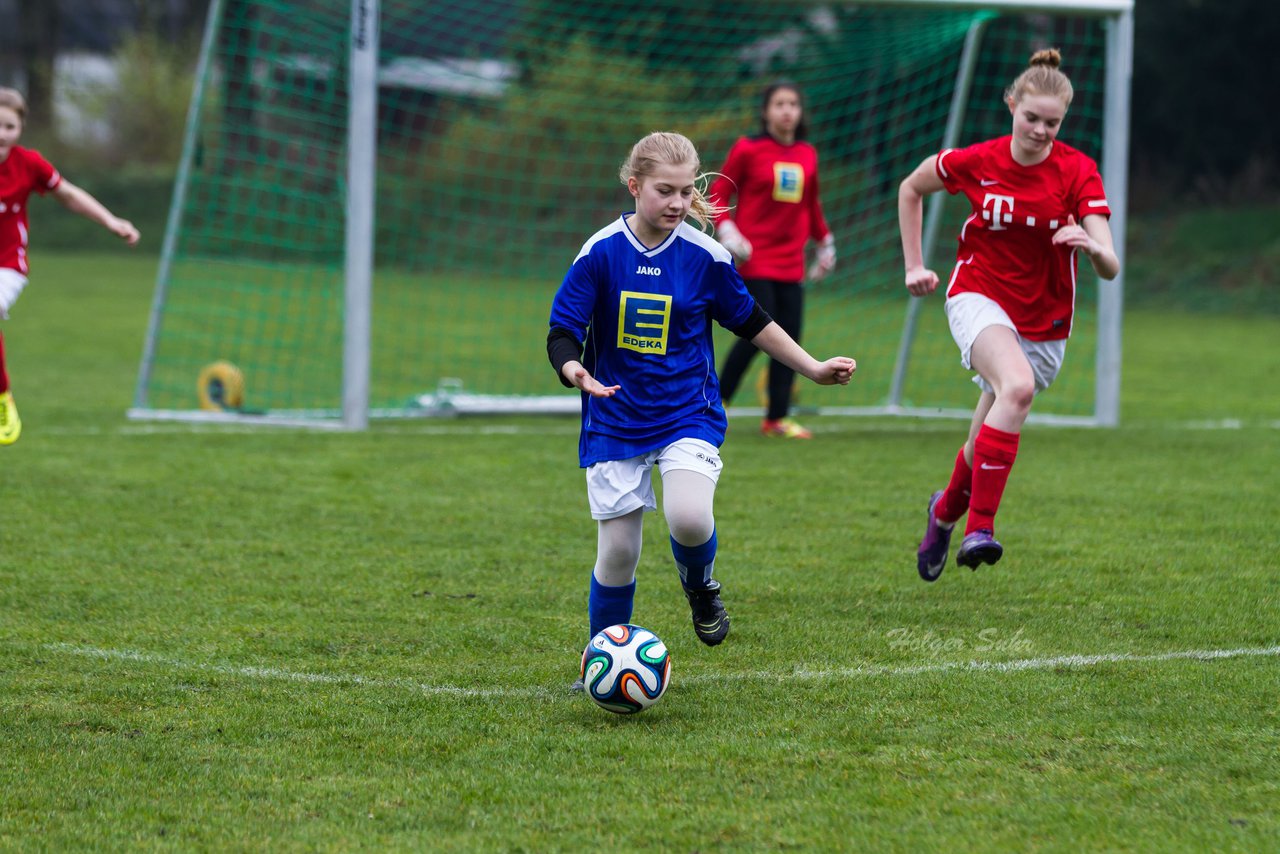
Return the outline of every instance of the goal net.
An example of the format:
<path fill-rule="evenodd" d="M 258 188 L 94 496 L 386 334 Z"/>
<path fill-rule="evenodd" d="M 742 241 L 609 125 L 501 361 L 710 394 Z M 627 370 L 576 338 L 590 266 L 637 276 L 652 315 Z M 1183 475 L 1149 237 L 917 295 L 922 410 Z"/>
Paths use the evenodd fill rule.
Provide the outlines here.
<path fill-rule="evenodd" d="M 746 0 L 625 4 L 612 0 L 459 0 L 446 4 L 393 0 L 212 0 L 133 409 L 133 417 L 313 419 L 363 427 L 364 418 L 475 411 L 577 411 L 577 392 L 562 389 L 545 361 L 545 336 L 551 297 L 584 240 L 632 204 L 616 173 L 632 142 L 652 130 L 677 130 L 696 142 L 706 171 L 717 170 L 737 137 L 757 132 L 760 88 L 781 77 L 804 89 L 811 140 L 819 153 L 822 202 L 840 254 L 836 272 L 807 291 L 803 343 L 814 355 L 855 355 L 860 371 L 846 390 L 801 389 L 797 406 L 829 412 L 961 415 L 975 400 L 943 318 L 941 294 L 914 302 L 904 290 L 896 205 L 897 185 L 925 155 L 1009 132 L 1002 92 L 1039 47 L 1058 46 L 1077 93 L 1061 138 L 1101 161 L 1122 240 L 1125 126 L 1130 0 L 1042 3 L 819 3 Z M 1061 378 L 1036 406 L 1039 414 L 1070 421 L 1114 423 L 1119 371 L 1119 284 L 1098 284 L 1082 262 L 1072 345 Z M 945 278 L 953 262 L 963 202 L 938 193 L 925 219 L 928 261 Z M 209 366 L 223 361 L 239 368 L 244 393 L 230 401 L 208 393 Z M 717 330 L 721 358 L 731 340 Z M 756 403 L 745 387 L 738 404 Z"/>

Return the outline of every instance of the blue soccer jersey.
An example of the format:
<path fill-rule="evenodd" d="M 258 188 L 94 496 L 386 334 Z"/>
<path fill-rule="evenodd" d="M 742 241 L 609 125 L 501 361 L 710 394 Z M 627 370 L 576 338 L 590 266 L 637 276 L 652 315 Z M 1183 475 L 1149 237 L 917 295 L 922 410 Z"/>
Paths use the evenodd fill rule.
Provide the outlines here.
<path fill-rule="evenodd" d="M 729 329 L 740 328 L 752 314 L 755 303 L 733 265 L 730 253 L 712 238 L 684 222 L 656 248 L 648 249 L 631 232 L 624 215 L 588 239 L 563 280 L 553 303 L 549 326 L 563 328 L 585 343 L 582 364 L 602 385 L 621 387 L 613 397 L 595 399 L 583 393 L 580 463 L 584 468 L 600 461 L 626 459 L 658 449 L 680 438 L 698 438 L 720 447 L 727 427 L 715 365 L 711 319 Z"/>

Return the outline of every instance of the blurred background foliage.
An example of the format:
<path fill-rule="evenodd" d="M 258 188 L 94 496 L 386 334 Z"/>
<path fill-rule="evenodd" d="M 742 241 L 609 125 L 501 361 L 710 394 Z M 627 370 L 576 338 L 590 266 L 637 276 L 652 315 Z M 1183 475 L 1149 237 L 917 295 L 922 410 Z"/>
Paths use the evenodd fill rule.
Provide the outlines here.
<path fill-rule="evenodd" d="M 1130 289 L 1131 301 L 1167 299 L 1191 283 L 1211 281 L 1219 294 L 1232 295 L 1235 304 L 1274 307 L 1280 243 L 1271 224 L 1280 195 L 1280 111 L 1274 110 L 1274 81 L 1280 78 L 1280 52 L 1274 48 L 1280 29 L 1280 3 L 1275 0 L 1136 0 L 1132 101 L 1130 273 L 1156 262 L 1160 270 L 1145 290 Z M 31 113 L 24 142 L 45 152 L 68 176 L 129 215 L 158 242 L 164 227 L 202 32 L 210 0 L 0 0 L 0 84 L 18 87 L 27 94 Z M 529 151 L 530 169 L 573 170 L 576 149 L 616 148 L 616 139 L 636 136 L 635 128 L 661 124 L 658 118 L 620 114 L 583 116 L 567 110 L 548 120 L 561 122 L 567 155 Z M 474 155 L 482 124 L 464 119 L 435 144 L 437 157 L 422 160 L 423 177 L 448 180 L 453 159 Z M 610 46 L 576 38 L 564 22 L 592 14 L 590 4 L 564 0 L 565 15 L 546 24 L 566 31 L 561 67 L 571 70 Z M 60 245 L 107 249 L 115 243 L 88 222 L 62 217 L 56 230 L 42 233 Z M 672 5 L 684 28 L 733 27 L 733 18 L 721 15 L 715 2 Z M 672 111 L 697 100 L 698 76 L 692 73 L 657 82 L 669 90 Z M 522 0 L 489 0 L 492 21 L 459 19 L 456 26 L 486 27 Z M 732 116 L 699 116 L 711 129 L 742 123 Z M 225 0 L 228 15 L 251 8 L 251 0 Z M 601 87 L 617 87 L 622 103 L 629 80 L 600 80 Z M 616 38 L 660 37 L 619 26 Z M 1226 208 L 1233 213 L 1208 220 L 1195 212 Z M 424 54 L 446 55 L 448 44 L 423 45 Z M 404 204 L 432 204 L 429 198 L 405 198 Z M 495 204 L 496 198 L 476 198 L 476 204 Z M 388 175 L 388 193 L 399 185 Z M 298 0 L 303 5 L 335 0 Z"/>

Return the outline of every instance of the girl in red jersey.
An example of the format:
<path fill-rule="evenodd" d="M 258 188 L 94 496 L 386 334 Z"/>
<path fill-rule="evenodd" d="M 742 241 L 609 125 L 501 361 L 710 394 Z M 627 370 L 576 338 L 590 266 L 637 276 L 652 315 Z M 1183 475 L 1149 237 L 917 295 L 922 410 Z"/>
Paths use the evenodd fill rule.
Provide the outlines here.
<path fill-rule="evenodd" d="M 994 536 L 994 518 L 1018 449 L 1020 431 L 1036 393 L 1050 386 L 1060 369 L 1073 317 L 1077 252 L 1083 252 L 1100 278 L 1113 279 L 1120 269 L 1108 222 L 1110 212 L 1096 162 L 1056 138 L 1074 94 L 1069 79 L 1059 69 L 1060 53 L 1053 49 L 1039 51 L 1005 94 L 1013 121 L 1010 135 L 928 157 L 902 182 L 899 194 L 899 220 L 905 260 L 905 286 L 912 296 L 925 296 L 938 288 L 939 276 L 924 267 L 921 239 L 923 196 L 942 190 L 966 194 L 973 211 L 960 230 L 957 260 L 946 287 L 946 313 L 965 368 L 976 371 L 975 381 L 982 390 L 967 440 L 957 456 L 948 486 L 930 497 L 926 533 L 918 549 L 918 572 L 925 581 L 936 581 L 946 563 L 953 525 L 967 511 L 969 515 L 956 563 L 972 568 L 998 562 L 1004 550 Z"/>
<path fill-rule="evenodd" d="M 728 208 L 736 193 L 736 217 L 721 213 L 716 224 L 717 239 L 734 255 L 749 292 L 761 306 L 796 342 L 800 340 L 805 272 L 804 248 L 810 239 L 818 242 L 817 256 L 808 274 L 811 282 L 825 277 L 836 265 L 834 242 L 819 203 L 816 149 L 808 142 L 802 95 L 798 87 L 790 82 L 776 82 L 762 90 L 760 134 L 737 140 L 709 193 L 715 207 Z M 789 418 L 794 371 L 776 360 L 770 360 L 767 411 L 761 428 L 763 435 L 790 438 L 810 438 L 812 434 Z M 757 348 L 748 340 L 740 340 L 732 347 L 719 374 L 724 401 L 731 401 Z"/>
<path fill-rule="evenodd" d="M 24 128 L 26 113 L 25 98 L 15 90 L 0 86 L 0 319 L 8 319 L 8 313 L 27 283 L 28 264 L 27 260 L 28 228 L 27 203 L 32 190 L 42 195 L 50 193 L 69 210 L 100 224 L 132 246 L 139 241 L 139 232 L 131 223 L 115 216 L 87 192 L 65 180 L 38 152 L 16 145 Z M 21 423 L 10 391 L 4 356 L 3 339 L 0 335 L 0 445 L 13 444 L 21 433 Z"/>

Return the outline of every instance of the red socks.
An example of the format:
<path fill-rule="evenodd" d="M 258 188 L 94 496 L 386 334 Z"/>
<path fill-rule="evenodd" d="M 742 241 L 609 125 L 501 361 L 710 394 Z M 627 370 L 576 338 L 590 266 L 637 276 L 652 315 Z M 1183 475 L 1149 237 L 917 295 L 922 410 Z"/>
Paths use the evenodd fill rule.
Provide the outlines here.
<path fill-rule="evenodd" d="M 949 484 L 934 509 L 935 518 L 939 521 L 948 524 L 955 522 L 969 509 L 971 491 L 972 471 L 965 458 L 963 445 L 958 453 Z"/>
<path fill-rule="evenodd" d="M 1013 464 L 1018 450 L 1019 434 L 1005 432 L 983 423 L 976 438 L 972 474 L 972 492 L 966 535 L 980 529 L 994 531 L 994 519 Z"/>
<path fill-rule="evenodd" d="M 0 395 L 9 390 L 9 380 L 6 369 L 5 364 L 3 341 L 3 337 L 0 333 Z"/>

